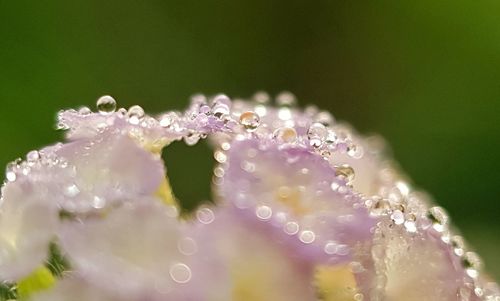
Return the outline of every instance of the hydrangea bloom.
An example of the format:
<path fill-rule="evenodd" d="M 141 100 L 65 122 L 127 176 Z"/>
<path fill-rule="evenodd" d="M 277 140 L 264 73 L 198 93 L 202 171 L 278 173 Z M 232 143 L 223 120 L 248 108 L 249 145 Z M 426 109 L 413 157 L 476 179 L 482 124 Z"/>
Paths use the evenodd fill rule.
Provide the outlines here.
<path fill-rule="evenodd" d="M 424 193 L 415 189 L 385 153 L 383 140 L 378 137 L 364 137 L 345 124 L 339 123 L 328 113 L 313 107 L 299 109 L 292 94 L 286 92 L 278 95 L 273 105 L 266 93 L 258 93 L 249 101 L 231 100 L 225 95 L 210 97 L 195 95 L 185 112 L 166 112 L 157 116 L 148 116 L 140 106 L 117 109 L 113 98 L 106 96 L 99 99 L 96 113 L 87 108 L 63 111 L 58 114 L 58 127 L 66 131 L 66 141 L 28 154 L 25 160 L 17 160 L 8 165 L 0 205 L 0 299 L 47 300 L 76 300 L 143 301 L 180 300 L 192 301 L 249 300 L 357 300 L 446 300 L 500 300 L 499 288 L 483 273 L 479 257 L 450 226 L 448 214 Z M 193 212 L 180 214 L 180 207 L 170 188 L 160 155 L 163 148 L 177 140 L 193 146 L 201 139 L 209 139 L 214 148 L 215 165 L 213 179 L 214 204 L 203 204 Z"/>

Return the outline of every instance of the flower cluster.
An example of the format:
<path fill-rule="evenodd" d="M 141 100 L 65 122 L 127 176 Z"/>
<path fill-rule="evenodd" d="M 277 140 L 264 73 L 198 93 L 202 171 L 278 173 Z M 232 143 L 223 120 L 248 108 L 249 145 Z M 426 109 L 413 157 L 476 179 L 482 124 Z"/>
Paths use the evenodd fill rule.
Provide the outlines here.
<path fill-rule="evenodd" d="M 147 116 L 141 107 L 118 108 L 112 96 L 102 96 L 97 103 L 97 113 L 86 108 L 58 112 L 58 127 L 66 131 L 66 141 L 27 154 L 26 159 L 13 161 L 7 167 L 0 203 L 0 300 L 15 299 L 39 301 L 78 300 L 141 301 L 184 300 L 188 301 L 305 300 L 341 301 L 354 300 L 500 301 L 498 286 L 485 275 L 478 255 L 469 249 L 461 236 L 451 227 L 447 213 L 424 193 L 414 189 L 386 153 L 384 141 L 379 137 L 363 137 L 328 113 L 311 106 L 302 110 L 295 106 L 295 97 L 287 92 L 279 94 L 272 104 L 269 95 L 259 92 L 249 101 L 231 100 L 225 95 L 210 97 L 195 95 L 186 111 Z M 202 204 L 193 212 L 183 212 L 170 187 L 161 155 L 162 149 L 178 140 L 192 146 L 202 139 L 208 139 L 214 148 L 213 203 Z"/>

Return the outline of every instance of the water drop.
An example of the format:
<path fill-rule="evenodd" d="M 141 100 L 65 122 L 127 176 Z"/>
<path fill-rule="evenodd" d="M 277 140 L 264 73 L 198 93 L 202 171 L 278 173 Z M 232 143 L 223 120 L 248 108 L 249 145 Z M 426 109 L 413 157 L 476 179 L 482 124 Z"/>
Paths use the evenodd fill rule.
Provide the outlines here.
<path fill-rule="evenodd" d="M 272 216 L 272 209 L 268 206 L 263 205 L 256 208 L 256 214 L 259 219 L 264 220 L 269 220 Z"/>
<path fill-rule="evenodd" d="M 400 225 L 404 223 L 405 220 L 403 212 L 399 210 L 394 210 L 392 214 L 391 215 L 391 219 L 396 225 Z"/>
<path fill-rule="evenodd" d="M 26 158 L 28 162 L 33 163 L 39 160 L 40 159 L 40 155 L 38 151 L 34 150 L 35 151 L 31 151 L 27 154 Z"/>
<path fill-rule="evenodd" d="M 309 128 L 307 132 L 307 136 L 309 140 L 309 144 L 313 147 L 318 148 L 322 146 L 327 136 L 328 132 L 327 128 L 322 124 L 320 123 L 313 123 Z"/>
<path fill-rule="evenodd" d="M 200 139 L 201 138 L 199 134 L 195 133 L 188 133 L 184 138 L 185 143 L 190 146 L 197 144 Z"/>
<path fill-rule="evenodd" d="M 385 214 L 390 210 L 390 204 L 388 200 L 378 196 L 373 196 L 371 200 L 371 204 L 370 208 L 372 214 L 377 216 Z"/>
<path fill-rule="evenodd" d="M 445 210 L 441 207 L 436 206 L 429 209 L 427 216 L 431 221 L 433 225 L 433 227 L 436 231 L 440 232 L 444 231 L 449 221 L 448 215 L 447 214 Z"/>
<path fill-rule="evenodd" d="M 295 95 L 290 92 L 286 91 L 283 91 L 276 96 L 276 102 L 278 106 L 294 106 L 296 103 L 296 99 Z"/>
<path fill-rule="evenodd" d="M 309 230 L 305 230 L 301 232 L 299 237 L 300 241 L 301 241 L 306 244 L 310 244 L 310 243 L 314 242 L 315 238 L 315 233 Z"/>
<path fill-rule="evenodd" d="M 248 131 L 252 131 L 256 129 L 260 124 L 260 117 L 256 113 L 251 111 L 243 112 L 240 116 L 240 124 Z"/>
<path fill-rule="evenodd" d="M 462 259 L 462 263 L 464 267 L 466 270 L 466 272 L 470 277 L 475 278 L 479 275 L 478 274 L 482 267 L 482 261 L 480 257 L 474 252 L 466 252 Z"/>
<path fill-rule="evenodd" d="M 181 253 L 185 255 L 192 255 L 196 253 L 197 251 L 197 244 L 195 240 L 189 237 L 185 237 L 181 239 L 180 239 L 178 243 L 178 248 Z"/>
<path fill-rule="evenodd" d="M 65 196 L 72 198 L 76 197 L 80 192 L 79 188 L 74 184 L 72 184 L 65 188 L 64 193 Z"/>
<path fill-rule="evenodd" d="M 298 223 L 294 222 L 287 222 L 284 226 L 284 230 L 286 234 L 290 235 L 294 235 L 298 233 L 299 229 L 299 227 Z"/>
<path fill-rule="evenodd" d="M 8 164 L 6 168 L 6 177 L 7 181 L 12 182 L 16 181 L 17 177 L 17 176 L 15 171 L 17 167 L 17 164 L 14 162 L 12 162 Z"/>
<path fill-rule="evenodd" d="M 100 113 L 104 115 L 108 115 L 116 111 L 116 102 L 114 98 L 108 95 L 106 95 L 101 97 L 97 100 L 97 108 L 99 112 Z"/>
<path fill-rule="evenodd" d="M 143 108 L 137 105 L 133 105 L 135 106 L 130 107 L 127 114 L 128 114 L 129 122 L 130 123 L 134 125 L 138 125 L 142 119 L 144 117 L 145 113 Z"/>
<path fill-rule="evenodd" d="M 203 224 L 209 224 L 213 222 L 215 217 L 213 211 L 210 209 L 206 207 L 205 207 L 198 209 L 198 211 L 196 212 L 196 216 L 199 222 L 200 222 Z"/>
<path fill-rule="evenodd" d="M 257 102 L 263 104 L 265 104 L 269 102 L 270 98 L 269 94 L 263 91 L 259 91 L 254 94 L 253 99 Z"/>
<path fill-rule="evenodd" d="M 176 263 L 171 266 L 170 271 L 170 275 L 175 282 L 180 283 L 188 283 L 191 278 L 191 270 L 186 264 L 180 263 Z"/>
<path fill-rule="evenodd" d="M 276 129 L 273 134 L 273 137 L 277 142 L 282 143 L 292 143 L 296 141 L 297 137 L 297 133 L 295 129 L 291 127 L 283 127 Z"/>
<path fill-rule="evenodd" d="M 347 164 L 342 164 L 344 165 L 335 166 L 335 172 L 337 177 L 344 179 L 348 182 L 346 183 L 351 183 L 354 179 L 355 178 L 355 174 L 354 170 L 351 166 Z"/>
<path fill-rule="evenodd" d="M 161 116 L 159 121 L 160 125 L 161 126 L 165 128 L 171 127 L 177 120 L 178 119 L 178 115 L 172 111 Z"/>

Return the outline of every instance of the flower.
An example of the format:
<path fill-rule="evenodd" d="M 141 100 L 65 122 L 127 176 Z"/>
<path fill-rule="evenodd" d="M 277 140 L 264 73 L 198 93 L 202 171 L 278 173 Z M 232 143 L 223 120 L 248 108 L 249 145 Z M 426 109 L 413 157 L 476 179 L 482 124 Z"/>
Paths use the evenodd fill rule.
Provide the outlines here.
<path fill-rule="evenodd" d="M 364 137 L 345 124 L 338 123 L 331 114 L 310 106 L 302 110 L 295 106 L 296 99 L 285 91 L 276 97 L 276 105 L 270 105 L 267 93 L 257 93 L 252 101 L 232 100 L 222 93 L 211 98 L 196 94 L 185 112 L 165 112 L 155 117 L 147 115 L 141 107 L 118 108 L 113 97 L 103 96 L 97 101 L 98 113 L 85 108 L 58 112 L 58 128 L 66 130 L 66 141 L 28 154 L 26 158 L 9 164 L 0 202 L 0 281 L 8 284 L 14 297 L 25 300 L 107 300 L 111 301 L 160 300 L 212 301 L 217 300 L 323 300 L 327 301 L 368 300 L 470 300 L 499 301 L 499 287 L 483 272 L 481 259 L 452 228 L 447 213 L 422 191 L 416 190 L 387 154 L 385 144 L 379 137 Z M 192 146 L 205 137 L 212 143 L 216 164 L 213 180 L 214 203 L 200 205 L 194 212 L 182 212 L 165 175 L 166 169 L 160 155 L 163 148 L 178 140 Z"/>

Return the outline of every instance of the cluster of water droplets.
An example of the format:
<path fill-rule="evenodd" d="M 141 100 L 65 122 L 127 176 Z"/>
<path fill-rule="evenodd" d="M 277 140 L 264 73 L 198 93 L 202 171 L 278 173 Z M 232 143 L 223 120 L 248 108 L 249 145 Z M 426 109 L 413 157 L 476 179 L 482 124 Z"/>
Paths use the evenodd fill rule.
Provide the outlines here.
<path fill-rule="evenodd" d="M 231 99 L 222 93 L 214 96 L 194 95 L 189 106 L 184 112 L 168 112 L 151 117 L 139 106 L 133 106 L 128 109 L 118 107 L 114 97 L 104 96 L 97 100 L 97 113 L 86 107 L 59 112 L 57 128 L 67 130 L 68 138 L 93 135 L 111 129 L 121 133 L 125 132 L 150 148 L 161 147 L 175 140 L 182 140 L 188 145 L 194 145 L 208 136 L 215 144 L 214 158 L 218 163 L 213 172 L 213 183 L 216 190 L 224 184 L 228 170 L 229 153 L 235 141 L 258 140 L 260 149 L 246 149 L 248 158 L 240 162 L 239 169 L 248 174 L 255 174 L 259 162 L 253 160 L 256 151 L 262 151 L 271 146 L 276 146 L 283 150 L 296 149 L 305 149 L 330 163 L 335 175 L 326 185 L 326 189 L 342 196 L 353 209 L 365 208 L 373 218 L 385 220 L 393 227 L 404 230 L 409 237 L 430 233 L 440 239 L 440 243 L 452 251 L 453 255 L 458 259 L 470 280 L 460 293 L 468 297 L 473 294 L 482 300 L 496 301 L 500 299 L 498 289 L 494 284 L 483 280 L 482 262 L 479 256 L 468 248 L 463 238 L 450 227 L 450 218 L 444 209 L 434 205 L 431 199 L 411 186 L 405 176 L 384 155 L 379 146 L 373 146 L 372 141 L 359 135 L 347 125 L 337 122 L 332 115 L 313 106 L 299 109 L 294 95 L 288 92 L 282 92 L 273 99 L 265 92 L 258 92 L 248 101 L 240 99 Z M 251 209 L 256 220 L 276 226 L 285 234 L 298 239 L 304 245 L 319 246 L 326 256 L 347 256 L 352 252 L 349 246 L 330 237 L 310 226 L 316 223 L 291 217 L 290 213 L 267 203 L 249 203 L 243 190 L 235 199 L 236 206 L 241 209 Z M 56 146 L 46 150 L 29 152 L 25 160 L 18 159 L 6 166 L 6 182 L 14 182 L 21 176 L 27 176 L 39 166 L 51 166 L 64 169 L 72 168 L 65 160 L 55 155 Z M 353 188 L 358 172 L 350 163 L 343 162 L 342 158 L 355 163 L 361 160 L 377 161 L 378 172 L 374 181 L 377 187 L 375 193 L 369 194 L 358 192 Z M 183 262 L 173 263 L 169 272 L 174 282 L 185 283 L 191 280 L 191 268 Z M 190 237 L 183 237 L 178 243 L 178 252 L 190 256 L 199 251 L 196 241 Z M 202 206 L 194 214 L 198 222 L 205 225 L 211 224 L 215 218 L 214 212 L 207 206 Z M 277 198 L 290 199 L 290 187 L 283 187 Z M 67 194 L 79 194 L 78 187 L 68 186 Z M 354 259 L 351 263 L 360 274 L 364 268 Z M 311 171 L 305 168 L 298 171 L 306 176 Z M 347 215 L 338 218 L 344 223 L 351 218 Z M 322 188 L 314 192 L 319 196 L 325 193 Z M 293 164 L 294 157 L 290 155 L 288 164 Z M 363 298 L 363 294 L 356 294 L 357 298 Z M 97 199 L 95 206 L 101 206 Z"/>

